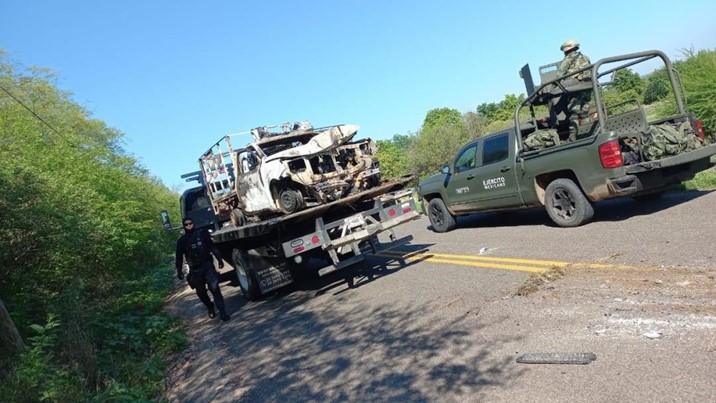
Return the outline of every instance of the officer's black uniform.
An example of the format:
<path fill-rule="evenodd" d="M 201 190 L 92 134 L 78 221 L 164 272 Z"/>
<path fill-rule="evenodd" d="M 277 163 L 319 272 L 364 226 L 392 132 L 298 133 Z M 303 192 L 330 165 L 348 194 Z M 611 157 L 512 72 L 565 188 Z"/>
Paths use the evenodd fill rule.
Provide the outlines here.
<path fill-rule="evenodd" d="M 190 269 L 186 279 L 195 290 L 200 300 L 207 306 L 210 318 L 215 317 L 214 306 L 207 292 L 207 287 L 212 294 L 222 320 L 228 320 L 230 316 L 226 315 L 224 300 L 219 287 L 219 278 L 213 263 L 212 254 L 218 259 L 220 269 L 223 267 L 223 262 L 219 251 L 205 230 L 193 230 L 193 224 L 190 229 L 185 225 L 185 233 L 177 240 L 175 265 L 179 279 L 183 279 L 182 265 L 185 258 Z"/>

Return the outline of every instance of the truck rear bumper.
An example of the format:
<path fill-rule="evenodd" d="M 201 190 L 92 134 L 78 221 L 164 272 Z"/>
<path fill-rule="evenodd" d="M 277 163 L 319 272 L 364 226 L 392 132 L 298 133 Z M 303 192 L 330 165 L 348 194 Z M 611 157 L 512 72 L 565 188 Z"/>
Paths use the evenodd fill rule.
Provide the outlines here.
<path fill-rule="evenodd" d="M 607 187 L 609 191 L 609 197 L 616 197 L 635 194 L 641 192 L 646 193 L 661 189 L 667 188 L 693 178 L 699 172 L 713 166 L 708 157 L 679 164 L 659 164 L 659 162 L 642 164 L 626 167 L 627 174 L 621 177 L 613 178 L 607 180 Z"/>

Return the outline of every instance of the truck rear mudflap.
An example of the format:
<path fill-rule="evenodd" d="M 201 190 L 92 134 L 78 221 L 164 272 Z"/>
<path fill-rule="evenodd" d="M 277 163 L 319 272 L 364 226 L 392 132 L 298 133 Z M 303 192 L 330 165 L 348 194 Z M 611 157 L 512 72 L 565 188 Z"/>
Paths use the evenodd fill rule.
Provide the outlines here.
<path fill-rule="evenodd" d="M 320 217 L 316 220 L 315 231 L 283 243 L 282 247 L 286 258 L 295 260 L 299 262 L 305 257 L 319 249 L 328 254 L 331 260 L 331 264 L 319 270 L 319 274 L 323 275 L 352 265 L 365 259 L 367 253 L 375 254 L 404 244 L 412 240 L 412 234 L 398 239 L 392 229 L 404 223 L 420 218 L 414 201 L 410 195 L 410 191 L 403 191 L 375 201 L 372 208 L 346 218 L 327 223 Z M 383 243 L 378 240 L 378 235 L 387 231 L 391 242 Z"/>

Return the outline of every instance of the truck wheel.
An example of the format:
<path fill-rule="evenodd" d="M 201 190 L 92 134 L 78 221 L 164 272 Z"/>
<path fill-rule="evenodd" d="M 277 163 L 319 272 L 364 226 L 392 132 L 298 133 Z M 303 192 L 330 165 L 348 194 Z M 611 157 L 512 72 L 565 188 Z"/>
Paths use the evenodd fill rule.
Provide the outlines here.
<path fill-rule="evenodd" d="M 236 208 L 235 208 L 231 210 L 230 215 L 230 219 L 232 223 L 234 226 L 238 227 L 242 226 L 246 224 L 246 218 L 244 214 L 240 209 Z"/>
<path fill-rule="evenodd" d="M 435 232 L 442 233 L 449 231 L 455 228 L 456 224 L 455 218 L 450 213 L 447 209 L 442 199 L 438 198 L 433 198 L 428 205 L 428 216 L 432 227 Z"/>
<path fill-rule="evenodd" d="M 287 188 L 282 190 L 279 194 L 279 206 L 284 212 L 288 214 L 293 213 L 298 211 L 302 208 L 303 204 L 303 197 L 300 191 L 293 189 Z"/>
<path fill-rule="evenodd" d="M 547 186 L 545 196 L 545 206 L 548 214 L 553 221 L 558 225 L 562 227 L 575 227 L 583 224 L 592 219 L 594 212 L 592 205 L 577 185 L 572 180 L 563 178 L 554 180 Z"/>
<path fill-rule="evenodd" d="M 254 270 L 247 252 L 244 251 L 238 248 L 233 248 L 232 255 L 233 264 L 240 287 L 245 298 L 250 301 L 257 300 L 261 295 L 254 274 Z"/>

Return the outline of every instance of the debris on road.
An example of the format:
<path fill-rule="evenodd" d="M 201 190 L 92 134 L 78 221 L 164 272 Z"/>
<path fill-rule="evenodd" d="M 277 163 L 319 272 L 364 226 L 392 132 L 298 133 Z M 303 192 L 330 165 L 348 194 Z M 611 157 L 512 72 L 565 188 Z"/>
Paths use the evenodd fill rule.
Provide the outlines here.
<path fill-rule="evenodd" d="M 662 333 L 654 330 L 655 331 L 650 331 L 643 334 L 641 335 L 643 336 L 650 339 L 657 339 L 662 337 Z"/>
<path fill-rule="evenodd" d="M 526 353 L 516 359 L 516 363 L 535 364 L 576 364 L 583 365 L 588 364 L 597 359 L 595 353 Z"/>

